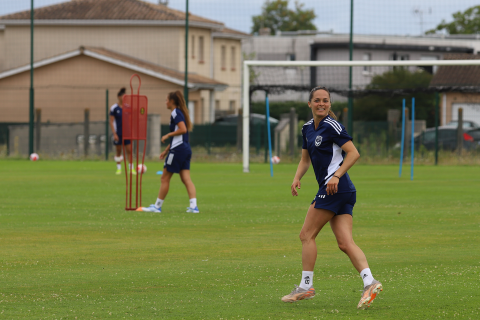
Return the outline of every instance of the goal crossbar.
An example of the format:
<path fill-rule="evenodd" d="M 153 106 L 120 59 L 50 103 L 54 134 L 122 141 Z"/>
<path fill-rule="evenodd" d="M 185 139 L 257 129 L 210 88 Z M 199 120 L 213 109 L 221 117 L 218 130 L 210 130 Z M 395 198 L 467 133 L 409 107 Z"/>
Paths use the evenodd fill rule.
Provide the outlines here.
<path fill-rule="evenodd" d="M 343 61 L 271 61 L 245 60 L 243 63 L 243 83 L 242 87 L 243 95 L 243 132 L 242 137 L 243 167 L 243 172 L 249 172 L 249 143 L 250 128 L 249 121 L 250 116 L 249 85 L 249 67 L 322 67 L 331 67 L 335 66 L 342 67 L 382 66 L 400 67 L 401 66 L 480 66 L 480 60 L 475 60 L 399 60 Z"/>

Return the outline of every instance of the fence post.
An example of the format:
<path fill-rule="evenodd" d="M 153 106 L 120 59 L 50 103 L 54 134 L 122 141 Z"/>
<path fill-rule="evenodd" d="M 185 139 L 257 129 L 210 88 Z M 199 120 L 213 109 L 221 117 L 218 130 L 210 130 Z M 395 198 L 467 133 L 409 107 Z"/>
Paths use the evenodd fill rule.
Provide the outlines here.
<path fill-rule="evenodd" d="M 106 114 L 105 133 L 106 137 L 105 138 L 105 160 L 108 161 L 109 151 L 109 108 L 109 91 L 107 88 L 106 93 Z"/>
<path fill-rule="evenodd" d="M 207 152 L 210 156 L 211 152 L 212 136 L 212 128 L 213 124 L 212 123 L 208 123 L 207 126 L 207 145 L 208 147 Z M 237 140 L 238 138 L 238 132 L 237 134 Z M 237 148 L 238 146 L 238 140 L 237 142 Z"/>
<path fill-rule="evenodd" d="M 439 111 L 439 93 L 437 92 L 435 92 L 435 165 L 438 165 L 438 129 Z"/>
<path fill-rule="evenodd" d="M 461 155 L 463 150 L 463 108 L 459 108 L 458 111 L 458 119 L 457 138 L 457 142 L 458 154 Z"/>
<path fill-rule="evenodd" d="M 36 124 L 35 129 L 35 151 L 38 153 L 40 150 L 41 132 L 41 109 L 37 108 L 35 111 Z"/>
<path fill-rule="evenodd" d="M 295 108 L 290 108 L 290 154 L 293 158 L 295 154 L 295 148 L 297 143 L 296 134 L 298 122 L 297 119 L 297 115 L 295 111 Z"/>
<path fill-rule="evenodd" d="M 89 113 L 90 111 L 87 107 L 84 112 L 84 157 L 87 157 L 88 155 L 89 143 Z"/>
<path fill-rule="evenodd" d="M 243 128 L 243 110 L 241 109 L 238 110 L 237 127 L 237 148 L 238 152 L 242 152 L 242 146 Z"/>
<path fill-rule="evenodd" d="M 342 114 L 342 123 L 346 128 L 348 125 L 348 108 L 344 108 Z M 351 134 L 353 134 L 352 132 Z"/>

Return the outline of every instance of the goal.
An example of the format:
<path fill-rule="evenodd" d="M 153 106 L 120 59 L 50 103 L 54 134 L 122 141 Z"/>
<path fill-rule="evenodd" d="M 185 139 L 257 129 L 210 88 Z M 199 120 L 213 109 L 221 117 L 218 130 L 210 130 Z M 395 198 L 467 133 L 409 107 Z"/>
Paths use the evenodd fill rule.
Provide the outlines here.
<path fill-rule="evenodd" d="M 453 92 L 473 94 L 477 97 L 480 106 L 480 79 L 476 81 L 468 78 L 480 78 L 480 61 L 474 57 L 449 60 L 402 60 L 370 61 L 269 61 L 247 60 L 243 62 L 243 83 L 242 87 L 243 115 L 242 141 L 243 161 L 243 172 L 249 172 L 250 147 L 250 111 L 252 95 L 256 90 L 289 97 L 294 93 L 301 93 L 302 101 L 308 101 L 308 93 L 312 86 L 326 86 L 330 92 L 344 101 L 350 98 L 364 97 L 368 95 L 403 96 L 425 93 L 432 94 L 436 93 L 443 94 L 441 100 L 441 108 L 442 125 L 446 121 L 447 105 L 445 92 Z M 382 75 L 393 70 L 408 70 L 415 75 L 418 70 L 423 70 L 434 74 L 432 82 L 428 86 L 402 85 L 377 87 L 371 83 L 375 76 Z M 301 74 L 301 78 L 295 78 L 295 74 Z M 457 75 L 456 79 L 451 78 L 453 74 Z M 450 120 L 454 120 L 450 114 Z"/>

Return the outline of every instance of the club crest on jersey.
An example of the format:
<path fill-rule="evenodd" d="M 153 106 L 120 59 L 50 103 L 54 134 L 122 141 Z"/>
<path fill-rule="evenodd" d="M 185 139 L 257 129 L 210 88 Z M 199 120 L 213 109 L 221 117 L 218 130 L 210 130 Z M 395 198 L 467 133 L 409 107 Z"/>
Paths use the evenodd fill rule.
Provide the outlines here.
<path fill-rule="evenodd" d="M 321 145 L 322 141 L 322 135 L 321 137 L 320 135 L 316 137 L 315 140 L 315 146 L 318 147 Z"/>

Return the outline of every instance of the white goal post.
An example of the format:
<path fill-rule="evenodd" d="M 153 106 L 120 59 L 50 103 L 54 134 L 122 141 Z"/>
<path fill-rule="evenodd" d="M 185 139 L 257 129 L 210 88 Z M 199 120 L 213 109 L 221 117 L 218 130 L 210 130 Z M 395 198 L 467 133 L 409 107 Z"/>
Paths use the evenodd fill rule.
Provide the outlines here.
<path fill-rule="evenodd" d="M 249 137 L 250 133 L 249 122 L 250 115 L 249 86 L 249 68 L 252 67 L 335 67 L 351 67 L 374 66 L 388 66 L 392 67 L 409 66 L 480 66 L 480 60 L 400 60 L 366 61 L 269 61 L 247 60 L 243 61 L 243 84 L 242 86 L 243 96 L 242 100 L 243 104 L 243 133 L 242 137 L 243 167 L 243 172 L 249 172 Z"/>

